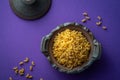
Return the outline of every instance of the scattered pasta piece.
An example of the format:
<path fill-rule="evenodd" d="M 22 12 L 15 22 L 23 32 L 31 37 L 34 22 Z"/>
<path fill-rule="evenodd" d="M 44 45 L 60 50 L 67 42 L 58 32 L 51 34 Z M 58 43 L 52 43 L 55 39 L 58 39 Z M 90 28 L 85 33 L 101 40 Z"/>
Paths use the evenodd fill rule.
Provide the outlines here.
<path fill-rule="evenodd" d="M 17 70 L 18 68 L 19 67 L 14 67 L 13 70 Z"/>
<path fill-rule="evenodd" d="M 17 68 L 15 71 L 15 74 L 18 74 L 19 70 Z"/>
<path fill-rule="evenodd" d="M 89 13 L 85 12 L 84 11 L 83 16 L 88 16 L 88 14 Z"/>
<path fill-rule="evenodd" d="M 97 27 L 98 26 L 101 26 L 102 22 L 100 21 L 98 22 L 96 22 Z"/>
<path fill-rule="evenodd" d="M 32 66 L 35 66 L 35 62 L 33 61 L 31 62 Z"/>
<path fill-rule="evenodd" d="M 23 76 L 25 71 L 23 67 L 22 69 L 19 70 L 19 75 Z"/>
<path fill-rule="evenodd" d="M 21 61 L 20 63 L 19 61 L 19 64 L 20 66 L 24 64 L 25 63 Z"/>
<path fill-rule="evenodd" d="M 29 74 L 28 73 L 25 77 L 29 79 L 32 79 L 33 77 L 33 76 Z"/>
<path fill-rule="evenodd" d="M 27 74 L 26 77 L 27 78 L 31 75 L 29 74 Z"/>
<path fill-rule="evenodd" d="M 99 16 L 97 16 L 98 20 L 102 21 L 101 20 L 103 19 Z"/>
<path fill-rule="evenodd" d="M 24 61 L 25 63 L 29 62 L 29 58 L 27 56 Z"/>
<path fill-rule="evenodd" d="M 91 18 L 88 16 L 85 17 L 86 20 L 90 20 Z"/>
<path fill-rule="evenodd" d="M 107 27 L 105 26 L 102 27 L 103 30 L 107 30 Z"/>
<path fill-rule="evenodd" d="M 82 19 L 81 22 L 85 23 L 87 20 L 88 19 Z"/>
<path fill-rule="evenodd" d="M 33 66 L 31 66 L 29 68 L 31 72 L 33 70 Z"/>
<path fill-rule="evenodd" d="M 27 77 L 30 79 L 32 79 L 34 77 L 30 75 L 30 76 Z"/>

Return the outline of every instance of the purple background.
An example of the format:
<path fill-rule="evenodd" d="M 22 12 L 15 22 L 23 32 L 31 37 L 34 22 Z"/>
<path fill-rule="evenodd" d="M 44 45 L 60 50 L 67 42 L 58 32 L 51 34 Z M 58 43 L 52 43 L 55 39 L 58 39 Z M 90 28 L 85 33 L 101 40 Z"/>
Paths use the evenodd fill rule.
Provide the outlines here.
<path fill-rule="evenodd" d="M 9 5 L 9 1 L 7 0 L 0 0 L 0 80 L 8 80 L 9 76 L 11 76 L 16 80 L 26 80 L 25 77 L 20 77 L 19 75 L 15 75 L 12 69 L 15 66 L 19 66 L 18 63 L 26 57 L 27 57 L 31 58 L 29 59 L 35 61 L 36 65 L 33 72 L 29 73 L 33 75 L 34 76 L 34 80 L 39 80 L 40 77 L 42 77 L 46 80 L 120 80 L 120 39 L 119 34 L 120 26 L 120 0 L 52 0 L 52 5 L 50 11 L 42 18 L 38 20 L 32 21 L 26 21 L 19 18 L 15 15 L 13 13 Z M 79 74 L 74 75 L 70 75 L 63 73 L 58 72 L 58 71 L 51 67 L 51 66 L 44 55 L 42 54 L 40 50 L 40 46 L 41 38 L 47 34 L 58 25 L 67 22 L 76 22 L 81 23 L 81 19 L 83 19 L 82 13 L 85 11 L 89 12 L 88 13 L 91 18 L 91 21 L 89 21 L 83 25 L 87 26 L 94 34 L 98 41 L 101 42 L 103 47 L 101 59 L 93 64 L 90 68 L 83 72 Z M 97 21 L 96 17 L 99 15 L 102 16 L 103 20 L 103 25 L 107 25 L 108 29 L 107 31 L 102 30 L 102 28 L 95 25 L 96 20 Z M 30 63 L 23 65 L 26 70 L 26 72 L 29 72 L 29 71 L 28 68 L 30 64 Z"/>

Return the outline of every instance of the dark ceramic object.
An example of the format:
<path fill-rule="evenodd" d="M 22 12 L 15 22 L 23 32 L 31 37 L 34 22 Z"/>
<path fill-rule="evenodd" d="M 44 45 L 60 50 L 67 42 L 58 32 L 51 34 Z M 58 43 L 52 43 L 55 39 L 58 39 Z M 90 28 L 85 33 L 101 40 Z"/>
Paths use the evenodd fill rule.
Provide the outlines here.
<path fill-rule="evenodd" d="M 51 5 L 51 0 L 9 0 L 10 5 L 14 13 L 18 16 L 23 19 L 32 20 L 37 19 L 45 15 L 49 9 Z"/>
<path fill-rule="evenodd" d="M 88 68 L 92 63 L 100 58 L 101 50 L 101 45 L 95 38 L 90 30 L 84 26 L 80 24 L 76 23 L 65 23 L 62 25 L 56 27 L 58 28 L 56 28 L 49 34 L 42 38 L 41 46 L 41 50 L 42 52 L 47 58 L 55 69 L 59 70 L 60 72 L 71 73 L 79 73 L 84 70 Z M 80 32 L 82 32 L 85 37 L 86 35 L 87 40 L 90 42 L 91 48 L 89 57 L 89 61 L 85 63 L 81 66 L 79 66 L 71 70 L 65 67 L 64 67 L 61 65 L 57 63 L 52 54 L 52 49 L 54 37 L 56 36 L 56 34 L 61 32 L 66 29 L 68 29 L 68 28 L 72 30 L 82 31 Z"/>

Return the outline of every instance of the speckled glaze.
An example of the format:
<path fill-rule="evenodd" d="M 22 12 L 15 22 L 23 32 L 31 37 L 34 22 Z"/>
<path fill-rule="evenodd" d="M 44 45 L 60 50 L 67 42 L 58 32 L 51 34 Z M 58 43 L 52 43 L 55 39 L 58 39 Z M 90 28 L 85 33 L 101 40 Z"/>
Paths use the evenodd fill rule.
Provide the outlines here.
<path fill-rule="evenodd" d="M 52 63 L 52 67 L 53 67 L 61 72 L 64 72 L 68 74 L 79 73 L 83 71 L 88 68 L 88 67 L 92 65 L 93 62 L 99 59 L 100 59 L 101 51 L 101 45 L 95 38 L 90 30 L 84 26 L 80 24 L 73 22 L 74 23 L 71 22 L 67 22 L 69 23 L 65 23 L 61 25 L 56 27 L 56 28 L 51 31 L 52 32 L 42 38 L 42 41 L 40 47 L 41 45 L 41 50 L 43 54 L 47 57 L 48 61 L 50 61 L 51 65 Z M 61 28 L 65 28 L 66 27 L 71 26 L 71 25 L 75 27 L 79 27 L 83 30 L 88 33 L 88 34 L 91 38 L 92 42 L 91 43 L 93 47 L 91 54 L 90 52 L 91 55 L 88 62 L 87 62 L 82 66 L 75 69 L 70 70 L 63 68 L 59 67 L 56 63 L 55 64 L 50 55 L 49 48 L 51 46 L 49 46 L 52 35 L 53 37 L 54 32 L 60 30 Z"/>

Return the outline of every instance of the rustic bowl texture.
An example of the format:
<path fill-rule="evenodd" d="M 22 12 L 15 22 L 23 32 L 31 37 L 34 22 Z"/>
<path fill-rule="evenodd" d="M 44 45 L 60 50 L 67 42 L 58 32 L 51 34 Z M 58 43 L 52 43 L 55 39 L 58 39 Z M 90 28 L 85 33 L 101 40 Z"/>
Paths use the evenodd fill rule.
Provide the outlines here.
<path fill-rule="evenodd" d="M 101 52 L 101 45 L 95 38 L 90 30 L 84 26 L 80 24 L 76 23 L 71 23 L 71 22 L 69 23 L 65 23 L 61 25 L 56 27 L 53 31 L 50 31 L 52 32 L 42 38 L 41 46 L 41 50 L 42 52 L 47 58 L 55 69 L 59 70 L 60 72 L 64 72 L 69 74 L 74 73 L 79 73 L 83 71 L 89 67 L 89 65 L 90 67 L 92 63 L 100 58 Z M 83 34 L 87 39 L 90 43 L 91 46 L 90 53 L 88 61 L 81 66 L 76 67 L 72 69 L 67 69 L 69 68 L 64 67 L 57 62 L 53 56 L 52 51 L 53 41 L 57 33 L 59 33 L 63 31 L 64 30 L 67 29 L 79 31 L 83 33 Z"/>

